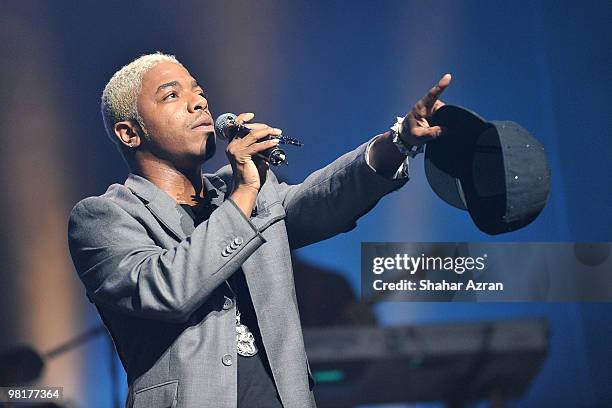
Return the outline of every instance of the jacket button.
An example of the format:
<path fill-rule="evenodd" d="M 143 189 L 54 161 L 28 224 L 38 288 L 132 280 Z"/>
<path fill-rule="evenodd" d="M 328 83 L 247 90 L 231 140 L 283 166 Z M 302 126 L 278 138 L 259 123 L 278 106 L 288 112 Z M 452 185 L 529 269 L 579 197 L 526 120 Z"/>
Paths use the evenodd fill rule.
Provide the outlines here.
<path fill-rule="evenodd" d="M 233 360 L 231 355 L 229 354 L 224 354 L 222 358 L 222 363 L 226 366 L 230 366 L 233 364 Z"/>
<path fill-rule="evenodd" d="M 232 308 L 233 304 L 233 300 L 231 298 L 227 297 L 225 297 L 224 304 L 223 303 L 223 308 L 224 310 L 228 310 Z"/>
<path fill-rule="evenodd" d="M 242 245 L 244 241 L 242 237 L 236 237 L 235 239 L 234 237 L 233 243 L 238 246 Z"/>

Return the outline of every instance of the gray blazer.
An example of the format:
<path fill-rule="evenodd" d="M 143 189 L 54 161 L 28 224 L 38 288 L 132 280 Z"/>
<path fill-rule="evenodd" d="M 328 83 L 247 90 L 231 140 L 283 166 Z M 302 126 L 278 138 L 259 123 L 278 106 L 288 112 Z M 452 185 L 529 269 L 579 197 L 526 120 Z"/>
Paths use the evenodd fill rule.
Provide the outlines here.
<path fill-rule="evenodd" d="M 129 387 L 127 406 L 136 408 L 177 407 L 237 407 L 237 385 L 234 298 L 225 281 L 242 266 L 246 278 L 275 382 L 284 407 L 316 407 L 312 389 L 314 384 L 305 353 L 295 292 L 290 250 L 316 242 L 353 229 L 358 218 L 374 206 L 382 196 L 402 186 L 407 180 L 388 180 L 375 173 L 365 162 L 363 145 L 309 176 L 302 184 L 292 186 L 280 183 L 271 171 L 258 196 L 255 214 L 248 219 L 226 195 L 231 191 L 231 169 L 228 165 L 214 175 L 205 175 L 206 194 L 217 207 L 208 220 L 202 223 L 187 237 L 180 225 L 181 209 L 171 197 L 144 178 L 130 173 L 124 185 L 114 184 L 101 196 L 87 198 L 76 204 L 70 216 L 68 232 L 71 255 L 88 297 L 94 303 L 111 335 L 128 377 Z"/>

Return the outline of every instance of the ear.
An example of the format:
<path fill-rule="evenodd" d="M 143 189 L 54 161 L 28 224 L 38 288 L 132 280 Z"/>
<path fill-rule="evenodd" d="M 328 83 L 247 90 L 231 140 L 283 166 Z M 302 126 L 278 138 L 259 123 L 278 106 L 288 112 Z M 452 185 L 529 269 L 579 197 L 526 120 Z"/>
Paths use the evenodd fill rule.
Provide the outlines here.
<path fill-rule="evenodd" d="M 122 145 L 128 148 L 135 148 L 141 145 L 141 139 L 139 134 L 137 125 L 132 121 L 128 120 L 115 123 L 113 129 L 116 137 L 118 138 Z"/>

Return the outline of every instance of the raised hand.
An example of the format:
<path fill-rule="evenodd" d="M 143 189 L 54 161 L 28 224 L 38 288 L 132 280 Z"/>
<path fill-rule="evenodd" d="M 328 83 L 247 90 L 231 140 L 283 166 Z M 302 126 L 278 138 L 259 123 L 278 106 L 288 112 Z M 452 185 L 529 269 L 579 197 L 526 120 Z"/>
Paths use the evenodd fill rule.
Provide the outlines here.
<path fill-rule="evenodd" d="M 406 144 L 416 146 L 421 145 L 439 136 L 444 130 L 439 126 L 430 126 L 428 119 L 434 112 L 445 104 L 438 99 L 446 87 L 448 87 L 451 81 L 451 74 L 445 74 L 438 82 L 435 86 L 430 89 L 426 95 L 417 102 L 404 118 L 401 138 Z"/>

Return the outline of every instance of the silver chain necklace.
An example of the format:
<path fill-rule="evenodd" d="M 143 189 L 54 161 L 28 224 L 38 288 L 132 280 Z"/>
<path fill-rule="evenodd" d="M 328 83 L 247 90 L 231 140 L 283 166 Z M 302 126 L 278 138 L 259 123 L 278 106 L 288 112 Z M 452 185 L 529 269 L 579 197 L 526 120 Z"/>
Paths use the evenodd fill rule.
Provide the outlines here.
<path fill-rule="evenodd" d="M 240 318 L 241 315 L 237 307 L 236 309 L 236 337 L 237 353 L 242 356 L 246 357 L 250 357 L 255 355 L 258 351 L 255 341 L 254 335 L 251 332 L 247 326 L 241 323 Z"/>

